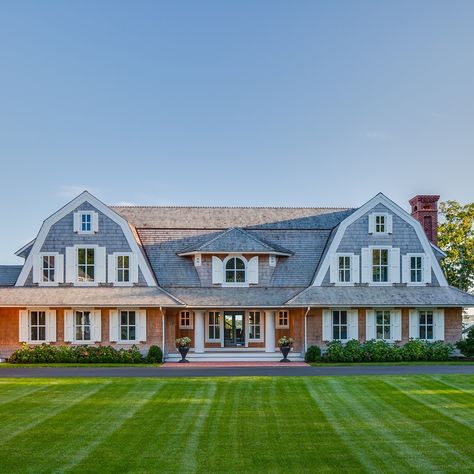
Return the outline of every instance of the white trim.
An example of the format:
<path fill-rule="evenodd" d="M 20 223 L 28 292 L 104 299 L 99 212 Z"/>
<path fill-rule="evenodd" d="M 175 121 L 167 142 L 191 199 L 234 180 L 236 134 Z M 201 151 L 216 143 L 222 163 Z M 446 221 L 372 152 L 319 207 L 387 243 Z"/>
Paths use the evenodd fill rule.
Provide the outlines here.
<path fill-rule="evenodd" d="M 389 213 L 385 212 L 375 212 L 371 214 L 370 213 L 369 220 L 370 218 L 373 220 L 373 224 L 372 232 L 369 231 L 370 234 L 376 236 L 384 235 L 388 235 L 390 233 L 389 230 L 388 226 L 389 222 Z M 377 226 L 376 218 L 378 217 L 383 217 L 384 219 L 384 231 L 380 232 L 376 230 Z"/>
<path fill-rule="evenodd" d="M 120 226 L 130 248 L 137 258 L 143 275 L 148 286 L 157 286 L 156 281 L 141 251 L 137 242 L 132 233 L 129 223 L 115 212 L 88 192 L 86 190 L 44 221 L 36 239 L 17 280 L 15 286 L 24 286 L 26 280 L 32 269 L 33 255 L 39 253 L 50 230 L 53 225 L 76 209 L 86 201 L 90 204 Z"/>
<path fill-rule="evenodd" d="M 124 345 L 131 344 L 137 344 L 142 342 L 140 338 L 139 330 L 141 321 L 140 320 L 141 316 L 142 317 L 140 308 L 119 307 L 114 311 L 110 311 L 110 318 L 113 312 L 117 318 L 117 335 L 115 341 L 118 344 Z M 125 340 L 121 339 L 121 311 L 131 312 L 135 312 L 135 339 L 131 339 Z M 131 325 L 127 325 L 128 327 Z"/>
<path fill-rule="evenodd" d="M 264 312 L 259 309 L 250 309 L 245 311 L 246 315 L 245 322 L 248 323 L 248 331 L 246 327 L 246 342 L 264 342 L 264 318 L 265 320 Z M 255 327 L 260 326 L 260 338 L 250 338 L 250 314 L 251 312 L 255 313 L 259 313 L 259 324 L 252 325 Z"/>
<path fill-rule="evenodd" d="M 135 282 L 132 276 L 135 273 L 133 268 L 136 263 L 134 259 L 134 254 L 131 252 L 115 252 L 108 255 L 113 257 L 113 280 L 108 280 L 109 283 L 113 283 L 114 286 L 119 287 L 130 287 L 139 281 Z M 118 257 L 123 257 L 128 255 L 129 259 L 129 281 L 125 281 L 119 282 L 117 276 L 118 278 Z M 108 262 L 110 266 L 110 261 L 108 258 Z M 109 277 L 112 275 L 109 271 Z"/>
<path fill-rule="evenodd" d="M 370 266 L 370 281 L 368 282 L 369 286 L 392 286 L 392 252 L 393 247 L 389 245 L 368 245 L 369 252 Z M 373 250 L 388 250 L 387 261 L 387 282 L 373 282 Z"/>
<path fill-rule="evenodd" d="M 424 253 L 406 253 L 408 269 L 407 267 L 408 274 L 407 277 L 408 278 L 406 282 L 407 286 L 425 286 L 427 282 L 425 280 L 425 266 L 427 262 L 427 259 Z M 422 278 L 421 282 L 411 282 L 411 257 L 422 257 L 422 261 L 421 276 Z M 431 272 L 431 267 L 430 270 Z"/>
<path fill-rule="evenodd" d="M 58 263 L 62 255 L 58 252 L 41 252 L 37 254 L 37 258 L 39 266 L 39 278 L 37 282 L 39 286 L 43 287 L 52 286 L 57 286 L 61 281 L 62 283 L 59 272 L 62 272 L 64 275 L 64 260 L 61 262 L 63 263 L 62 268 L 59 268 Z M 42 282 L 43 270 L 42 258 L 46 256 L 52 256 L 55 258 L 54 275 L 54 281 L 46 282 Z M 33 275 L 35 271 L 35 265 L 33 262 Z M 34 284 L 36 282 L 33 280 Z"/>
<path fill-rule="evenodd" d="M 446 278 L 440 266 L 435 257 L 433 249 L 420 223 L 403 209 L 384 195 L 379 193 L 340 223 L 322 263 L 313 281 L 312 286 L 321 286 L 325 276 L 328 272 L 332 256 L 337 250 L 348 226 L 362 217 L 378 204 L 382 204 L 406 222 L 413 227 L 426 254 L 432 258 L 432 267 L 440 286 L 448 286 Z"/>
<path fill-rule="evenodd" d="M 192 330 L 194 327 L 193 322 L 194 312 L 190 310 L 181 310 L 179 313 L 179 329 L 188 330 Z M 182 325 L 182 314 L 185 313 L 189 313 L 189 325 Z"/>
<path fill-rule="evenodd" d="M 93 210 L 80 210 L 75 213 L 74 218 L 74 231 L 79 235 L 95 235 L 98 231 L 98 214 Z M 91 231 L 82 231 L 82 217 L 85 215 L 90 215 L 90 223 Z"/>
<path fill-rule="evenodd" d="M 242 254 L 236 253 L 230 253 L 222 262 L 223 275 L 222 282 L 222 287 L 249 287 L 249 262 Z M 237 258 L 241 259 L 244 263 L 245 267 L 245 282 L 226 282 L 226 265 L 228 261 L 233 258 Z M 257 262 L 258 265 L 258 259 Z"/>
<path fill-rule="evenodd" d="M 215 309 L 217 310 L 205 311 L 205 343 L 216 343 L 223 344 L 223 332 L 222 325 L 223 311 Z M 209 338 L 209 330 L 210 326 L 209 321 L 209 313 L 213 313 L 215 319 L 216 314 L 220 315 L 219 316 L 219 325 L 213 324 L 212 327 L 219 327 L 219 331 L 220 337 L 218 338 Z"/>

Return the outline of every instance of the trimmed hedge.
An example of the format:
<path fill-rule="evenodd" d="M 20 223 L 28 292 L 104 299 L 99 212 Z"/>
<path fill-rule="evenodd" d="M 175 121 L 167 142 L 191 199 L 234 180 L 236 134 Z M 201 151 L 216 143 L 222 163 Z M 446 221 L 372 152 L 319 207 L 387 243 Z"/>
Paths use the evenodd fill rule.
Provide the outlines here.
<path fill-rule="evenodd" d="M 162 363 L 163 361 L 163 353 L 160 347 L 155 345 L 154 345 L 152 346 L 151 346 L 148 352 L 146 359 L 145 359 L 147 363 Z"/>
<path fill-rule="evenodd" d="M 455 346 L 440 341 L 428 342 L 417 339 L 410 339 L 406 344 L 402 345 L 391 344 L 382 340 L 371 340 L 361 344 L 358 340 L 351 340 L 344 344 L 339 341 L 331 341 L 327 343 L 327 350 L 324 356 L 324 360 L 331 362 L 390 362 L 413 361 L 444 361 L 448 359 Z"/>
<path fill-rule="evenodd" d="M 306 353 L 305 356 L 305 361 L 308 362 L 316 362 L 321 360 L 321 350 L 318 346 L 314 345 L 313 345 L 308 348 Z"/>
<path fill-rule="evenodd" d="M 474 357 L 474 326 L 467 332 L 467 336 L 466 339 L 462 340 L 457 343 L 457 347 L 465 357 Z"/>
<path fill-rule="evenodd" d="M 135 345 L 128 349 L 121 348 L 117 350 L 111 346 L 88 346 L 84 345 L 76 346 L 63 345 L 57 346 L 47 344 L 33 345 L 23 344 L 22 347 L 13 353 L 7 361 L 11 363 L 114 363 L 120 363 L 133 364 L 143 362 L 143 357 L 139 350 Z"/>

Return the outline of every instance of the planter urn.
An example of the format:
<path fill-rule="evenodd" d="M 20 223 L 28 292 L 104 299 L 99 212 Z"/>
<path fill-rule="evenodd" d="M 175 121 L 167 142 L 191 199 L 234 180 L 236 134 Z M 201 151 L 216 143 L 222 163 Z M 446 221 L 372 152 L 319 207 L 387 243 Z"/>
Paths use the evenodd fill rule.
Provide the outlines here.
<path fill-rule="evenodd" d="M 182 363 L 189 363 L 189 362 L 186 358 L 186 356 L 189 350 L 189 347 L 187 346 L 179 346 L 178 349 L 181 355 L 182 359 L 177 362 Z"/>
<path fill-rule="evenodd" d="M 289 346 L 282 346 L 281 345 L 280 350 L 283 356 L 283 359 L 280 360 L 280 362 L 290 362 L 290 361 L 287 357 L 291 349 L 291 347 Z"/>

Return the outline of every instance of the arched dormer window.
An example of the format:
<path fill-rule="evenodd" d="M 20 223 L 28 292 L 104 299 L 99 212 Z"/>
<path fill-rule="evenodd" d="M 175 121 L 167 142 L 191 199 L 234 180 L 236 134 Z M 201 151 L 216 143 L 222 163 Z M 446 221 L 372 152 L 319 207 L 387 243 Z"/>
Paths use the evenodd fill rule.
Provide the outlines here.
<path fill-rule="evenodd" d="M 246 283 L 246 264 L 242 257 L 231 257 L 225 261 L 225 283 Z"/>

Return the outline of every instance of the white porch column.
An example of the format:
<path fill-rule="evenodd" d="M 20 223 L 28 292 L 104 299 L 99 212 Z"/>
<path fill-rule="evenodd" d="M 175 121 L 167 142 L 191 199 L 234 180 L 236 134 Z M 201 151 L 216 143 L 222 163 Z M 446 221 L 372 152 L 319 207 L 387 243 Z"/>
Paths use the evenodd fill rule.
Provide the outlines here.
<path fill-rule="evenodd" d="M 195 310 L 194 331 L 194 339 L 195 337 L 194 343 L 195 353 L 203 353 L 204 351 L 205 324 L 204 310 Z"/>
<path fill-rule="evenodd" d="M 266 311 L 265 314 L 265 352 L 275 352 L 275 311 Z"/>

